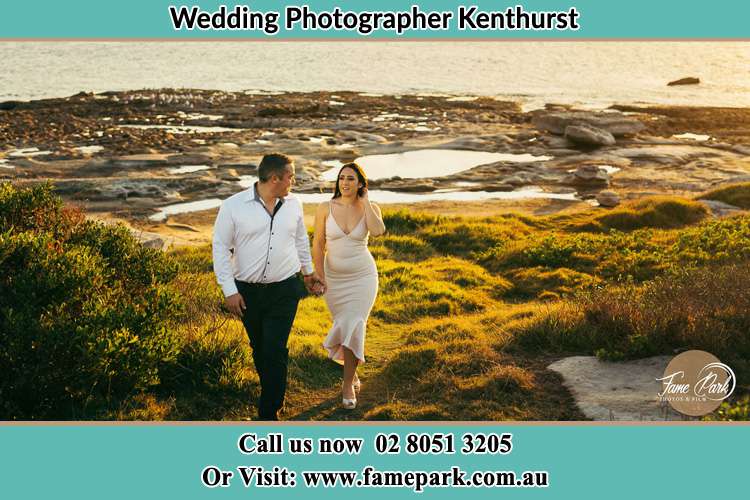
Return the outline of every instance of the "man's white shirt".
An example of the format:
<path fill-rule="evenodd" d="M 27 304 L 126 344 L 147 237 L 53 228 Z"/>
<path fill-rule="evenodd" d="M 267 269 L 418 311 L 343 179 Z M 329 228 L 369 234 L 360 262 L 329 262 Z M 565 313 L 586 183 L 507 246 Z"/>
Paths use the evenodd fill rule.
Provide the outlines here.
<path fill-rule="evenodd" d="M 289 195 L 276 201 L 280 203 L 273 216 L 275 206 L 266 210 L 264 203 L 257 193 L 257 187 L 253 187 L 229 197 L 222 203 L 214 226 L 213 245 L 214 270 L 225 297 L 238 293 L 234 279 L 250 283 L 271 283 L 285 280 L 302 269 L 305 275 L 313 271 L 307 232 L 304 223 L 302 204 L 295 196 Z"/>

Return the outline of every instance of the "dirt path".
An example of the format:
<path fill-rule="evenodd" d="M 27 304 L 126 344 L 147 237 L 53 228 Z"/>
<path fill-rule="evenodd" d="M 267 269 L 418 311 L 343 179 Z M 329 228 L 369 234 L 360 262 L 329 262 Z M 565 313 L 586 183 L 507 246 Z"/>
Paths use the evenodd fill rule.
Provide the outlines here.
<path fill-rule="evenodd" d="M 337 378 L 336 384 L 320 390 L 303 394 L 293 390 L 287 393 L 287 412 L 283 419 L 293 420 L 363 420 L 367 411 L 387 400 L 387 392 L 377 380 L 376 376 L 383 368 L 395 352 L 401 347 L 400 340 L 400 328 L 396 325 L 388 325 L 372 321 L 368 324 L 366 351 L 366 363 L 359 368 L 358 373 L 362 382 L 362 389 L 358 396 L 358 404 L 356 410 L 346 410 L 341 407 L 341 395 L 340 378 Z M 332 361 L 331 364 L 340 373 L 341 369 Z"/>

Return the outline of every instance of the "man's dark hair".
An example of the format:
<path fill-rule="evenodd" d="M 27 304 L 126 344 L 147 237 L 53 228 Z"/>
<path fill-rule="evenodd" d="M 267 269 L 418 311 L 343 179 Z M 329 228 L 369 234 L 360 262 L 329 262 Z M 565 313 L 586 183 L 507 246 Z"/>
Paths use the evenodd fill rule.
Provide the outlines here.
<path fill-rule="evenodd" d="M 273 175 L 277 175 L 281 179 L 286 172 L 289 165 L 293 164 L 293 160 L 289 156 L 278 153 L 271 153 L 273 154 L 268 154 L 263 157 L 258 168 L 258 177 L 261 182 L 266 182 L 270 180 Z"/>

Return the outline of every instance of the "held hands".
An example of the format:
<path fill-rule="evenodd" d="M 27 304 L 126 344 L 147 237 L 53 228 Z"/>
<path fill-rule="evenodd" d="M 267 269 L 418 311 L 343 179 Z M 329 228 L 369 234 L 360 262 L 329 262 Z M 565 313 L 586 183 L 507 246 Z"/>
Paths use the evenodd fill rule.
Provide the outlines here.
<path fill-rule="evenodd" d="M 304 277 L 304 282 L 308 292 L 314 295 L 319 296 L 324 294 L 327 290 L 327 286 L 325 282 L 325 279 L 320 277 L 317 273 L 313 273 Z"/>
<path fill-rule="evenodd" d="M 242 317 L 246 308 L 246 305 L 242 297 L 238 292 L 233 295 L 226 297 L 225 301 L 226 307 L 231 313 L 239 317 Z"/>
<path fill-rule="evenodd" d="M 308 292 L 317 296 L 322 295 L 326 292 L 327 287 L 324 279 L 314 273 L 303 277 Z M 226 309 L 230 311 L 233 314 L 241 318 L 244 314 L 246 307 L 244 300 L 240 294 L 237 293 L 230 296 L 226 297 L 225 301 Z"/>

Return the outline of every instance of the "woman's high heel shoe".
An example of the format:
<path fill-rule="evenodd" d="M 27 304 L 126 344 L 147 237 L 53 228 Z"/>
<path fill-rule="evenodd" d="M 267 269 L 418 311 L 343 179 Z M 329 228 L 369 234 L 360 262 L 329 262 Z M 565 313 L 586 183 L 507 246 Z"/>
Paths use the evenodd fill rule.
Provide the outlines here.
<path fill-rule="evenodd" d="M 342 404 L 343 408 L 348 410 L 352 410 L 356 408 L 357 401 L 356 396 L 356 391 L 355 393 L 355 397 L 350 399 L 346 398 L 342 398 Z M 354 385 L 352 385 L 352 390 L 354 393 Z"/>

